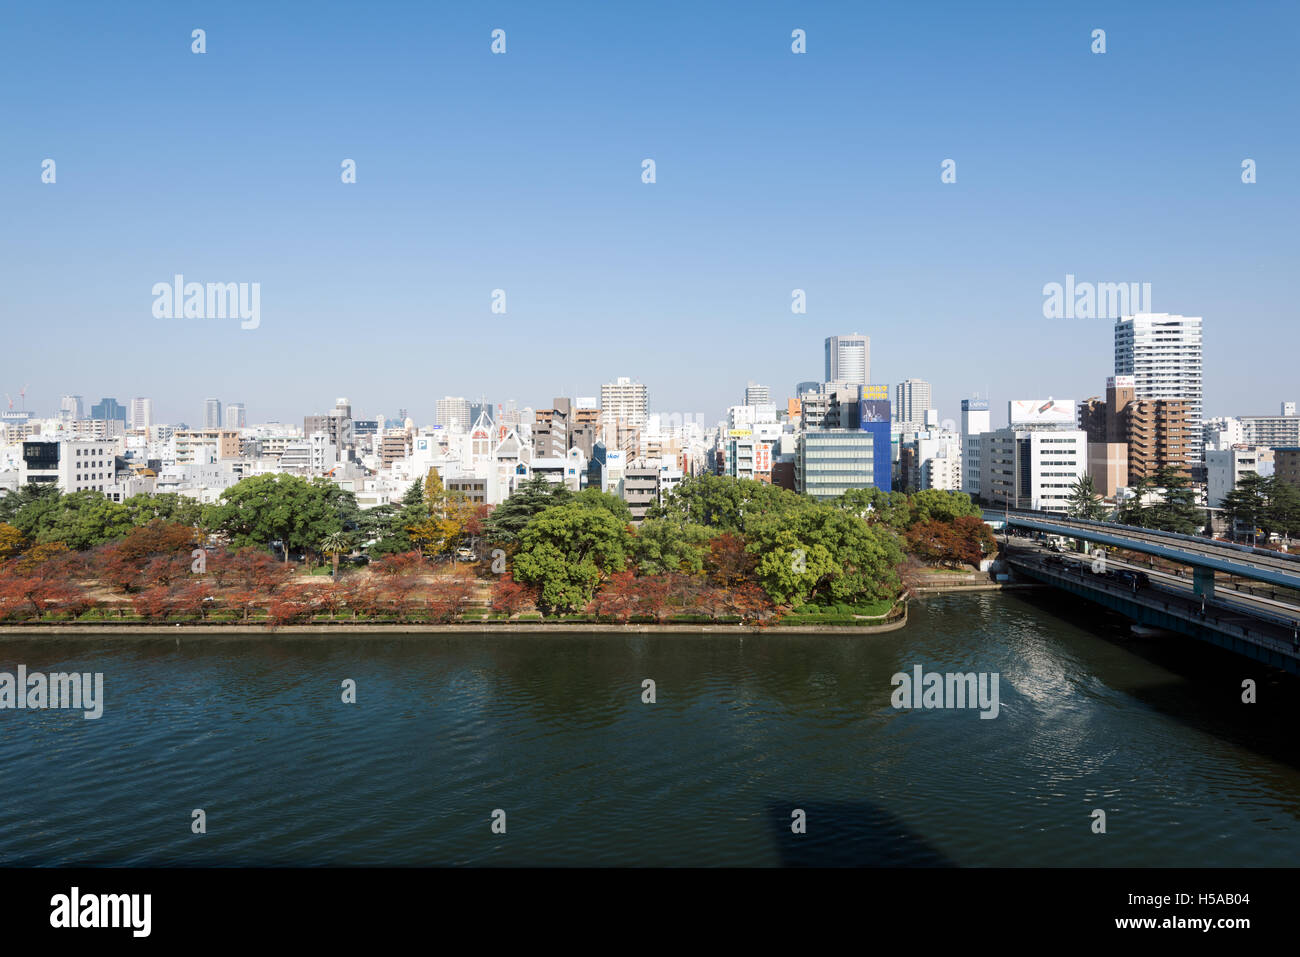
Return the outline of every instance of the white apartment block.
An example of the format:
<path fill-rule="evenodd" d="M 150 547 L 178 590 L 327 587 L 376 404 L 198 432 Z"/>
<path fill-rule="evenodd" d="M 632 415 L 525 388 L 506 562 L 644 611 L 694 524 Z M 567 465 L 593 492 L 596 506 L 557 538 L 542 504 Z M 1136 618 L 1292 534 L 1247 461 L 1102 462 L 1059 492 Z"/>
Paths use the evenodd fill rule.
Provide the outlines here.
<path fill-rule="evenodd" d="M 618 377 L 614 383 L 606 383 L 601 386 L 600 407 L 607 425 L 621 424 L 630 428 L 639 428 L 646 424 L 648 409 L 648 390 L 644 384 L 632 382 L 629 377 Z"/>
<path fill-rule="evenodd" d="M 1274 454 L 1272 448 L 1239 445 L 1224 449 L 1207 450 L 1206 455 L 1208 505 L 1212 508 L 1221 508 L 1225 496 L 1235 489 L 1244 475 L 1253 473 L 1265 476 L 1272 475 L 1274 470 Z"/>

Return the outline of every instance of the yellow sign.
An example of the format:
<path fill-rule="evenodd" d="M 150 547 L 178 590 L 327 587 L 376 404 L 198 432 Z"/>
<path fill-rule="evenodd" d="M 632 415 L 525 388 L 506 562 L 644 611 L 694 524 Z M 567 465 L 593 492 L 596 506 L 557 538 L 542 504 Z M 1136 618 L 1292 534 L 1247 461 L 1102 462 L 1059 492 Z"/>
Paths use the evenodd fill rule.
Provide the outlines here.
<path fill-rule="evenodd" d="M 752 430 L 740 429 L 733 429 L 728 432 L 729 437 L 740 437 L 752 435 Z"/>

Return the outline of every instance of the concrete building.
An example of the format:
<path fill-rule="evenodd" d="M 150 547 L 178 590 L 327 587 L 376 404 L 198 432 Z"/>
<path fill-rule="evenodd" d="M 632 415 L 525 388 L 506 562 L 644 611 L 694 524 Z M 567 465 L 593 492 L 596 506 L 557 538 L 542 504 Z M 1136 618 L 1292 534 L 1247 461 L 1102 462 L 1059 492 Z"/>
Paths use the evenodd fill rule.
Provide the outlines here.
<path fill-rule="evenodd" d="M 1207 490 L 1207 501 L 1210 508 L 1221 508 L 1225 496 L 1236 488 L 1243 476 L 1251 473 L 1266 476 L 1274 474 L 1275 459 L 1273 448 L 1240 445 L 1228 449 L 1207 451 L 1206 456 Z"/>
<path fill-rule="evenodd" d="M 1030 429 L 1009 427 L 984 434 L 981 438 L 981 499 L 989 506 L 1033 509 L 1065 512 L 1074 487 L 1087 470 L 1087 433 L 1081 430 L 1057 428 Z"/>
<path fill-rule="evenodd" d="M 472 422 L 471 415 L 471 403 L 463 397 L 446 396 L 436 401 L 435 406 L 435 424 L 449 431 L 455 429 L 462 431 L 468 431 Z"/>
<path fill-rule="evenodd" d="M 75 421 L 83 418 L 84 399 L 79 395 L 66 395 L 61 398 L 59 418 L 64 421 Z"/>
<path fill-rule="evenodd" d="M 745 391 L 744 405 L 748 406 L 767 405 L 771 403 L 771 398 L 769 386 L 759 385 L 751 381 L 748 384 Z"/>
<path fill-rule="evenodd" d="M 1118 376 L 1108 377 L 1105 401 L 1097 397 L 1085 400 L 1079 407 L 1079 425 L 1088 435 L 1090 445 L 1124 444 L 1128 473 L 1121 485 L 1132 486 L 1155 476 L 1162 468 L 1171 467 L 1186 476 L 1191 476 L 1193 449 L 1201 433 L 1199 426 L 1194 429 L 1189 419 L 1191 409 L 1187 399 L 1144 399 L 1137 396 L 1135 376 Z M 1100 449 L 1091 456 L 1104 473 L 1117 459 L 1117 453 Z"/>
<path fill-rule="evenodd" d="M 903 491 L 915 491 L 937 489 L 960 491 L 963 477 L 962 438 L 958 432 L 940 429 L 930 429 L 906 433 L 900 437 L 900 476 L 904 484 Z"/>
<path fill-rule="evenodd" d="M 1239 419 L 1241 427 L 1241 442 L 1248 445 L 1276 447 L 1288 447 L 1300 445 L 1300 416 L 1293 414 L 1273 416 L 1243 416 Z"/>
<path fill-rule="evenodd" d="M 850 335 L 828 337 L 825 341 L 825 382 L 842 382 L 859 385 L 864 385 L 870 382 L 870 337 L 856 334 Z"/>
<path fill-rule="evenodd" d="M 198 453 L 199 447 L 210 446 L 215 450 L 216 460 L 239 459 L 241 455 L 239 433 L 234 430 L 215 428 L 198 430 L 174 430 L 172 437 L 175 449 L 175 463 L 181 465 L 204 461 Z"/>
<path fill-rule="evenodd" d="M 336 398 L 336 406 L 325 415 L 315 414 L 304 417 L 303 436 L 309 437 L 317 433 L 325 434 L 329 440 L 342 454 L 347 450 L 355 448 L 356 438 L 350 403 L 346 397 Z"/>
<path fill-rule="evenodd" d="M 601 386 L 600 402 L 602 415 L 607 424 L 622 424 L 625 428 L 638 429 L 645 424 L 648 412 L 648 390 L 644 384 L 632 382 L 629 377 L 618 377 L 614 383 L 606 383 Z"/>
<path fill-rule="evenodd" d="M 1095 491 L 1104 498 L 1113 499 L 1118 495 L 1120 488 L 1129 486 L 1128 444 L 1124 443 L 1094 442 L 1090 438 L 1087 445 L 1087 473 L 1092 479 Z"/>
<path fill-rule="evenodd" d="M 222 408 L 222 404 L 220 400 L 216 398 L 209 398 L 205 400 L 204 407 L 203 423 L 205 429 L 219 429 L 223 427 Z"/>
<path fill-rule="evenodd" d="M 971 495 L 974 500 L 978 501 L 980 494 L 981 456 L 981 435 L 991 430 L 991 418 L 990 403 L 988 399 L 971 398 L 962 400 L 960 428 L 962 439 L 962 481 L 961 490 Z"/>
<path fill-rule="evenodd" d="M 124 421 L 115 418 L 109 419 L 96 418 L 75 420 L 71 423 L 69 429 L 76 438 L 91 440 L 102 440 L 125 436 L 126 430 L 126 425 Z"/>
<path fill-rule="evenodd" d="M 153 425 L 153 410 L 152 399 L 147 397 L 136 397 L 131 400 L 130 412 L 128 425 L 132 429 L 147 429 Z"/>
<path fill-rule="evenodd" d="M 643 520 L 648 509 L 659 501 L 659 469 L 650 467 L 634 467 L 626 470 L 618 486 L 618 494 L 628 506 L 632 514 L 634 524 L 639 525 Z"/>
<path fill-rule="evenodd" d="M 795 481 L 796 491 L 820 500 L 835 498 L 852 488 L 874 487 L 875 455 L 873 434 L 859 429 L 811 429 L 800 432 L 798 439 L 795 468 Z"/>
<path fill-rule="evenodd" d="M 117 461 L 121 451 L 121 444 L 115 440 L 104 441 L 72 439 L 56 441 L 24 441 L 19 472 L 19 484 L 55 484 L 62 493 L 86 491 L 110 492 L 117 481 Z"/>
<path fill-rule="evenodd" d="M 1279 480 L 1287 483 L 1300 490 L 1300 446 L 1295 447 L 1278 447 L 1273 449 L 1274 457 L 1274 476 Z"/>
<path fill-rule="evenodd" d="M 1186 423 L 1195 439 L 1189 449 L 1188 464 L 1193 473 L 1199 472 L 1204 462 L 1203 447 L 1200 442 L 1203 412 L 1202 371 L 1202 318 L 1163 313 L 1141 313 L 1120 318 L 1115 324 L 1115 376 L 1132 376 L 1136 399 L 1183 400 L 1186 404 Z"/>
<path fill-rule="evenodd" d="M 231 403 L 225 407 L 224 414 L 224 427 L 228 429 L 244 429 L 247 425 L 246 408 L 243 403 Z"/>
<path fill-rule="evenodd" d="M 914 423 L 917 429 L 926 427 L 926 414 L 932 407 L 931 397 L 932 391 L 930 383 L 919 379 L 907 379 L 895 386 L 895 400 L 892 412 L 895 421 L 902 423 Z"/>

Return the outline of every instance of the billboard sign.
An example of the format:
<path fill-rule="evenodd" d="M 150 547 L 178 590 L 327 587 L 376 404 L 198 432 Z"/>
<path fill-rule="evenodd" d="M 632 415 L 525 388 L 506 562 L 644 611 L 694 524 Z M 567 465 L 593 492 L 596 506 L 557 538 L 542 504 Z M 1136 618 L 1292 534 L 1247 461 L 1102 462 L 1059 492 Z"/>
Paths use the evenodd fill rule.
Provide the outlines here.
<path fill-rule="evenodd" d="M 887 399 L 862 399 L 860 403 L 860 421 L 863 426 L 869 423 L 887 423 L 891 421 L 891 402 Z"/>
<path fill-rule="evenodd" d="M 1011 425 L 1075 425 L 1077 421 L 1075 404 L 1074 400 L 1056 400 L 1050 398 L 1031 400 L 1012 400 L 1009 404 L 1009 421 Z"/>

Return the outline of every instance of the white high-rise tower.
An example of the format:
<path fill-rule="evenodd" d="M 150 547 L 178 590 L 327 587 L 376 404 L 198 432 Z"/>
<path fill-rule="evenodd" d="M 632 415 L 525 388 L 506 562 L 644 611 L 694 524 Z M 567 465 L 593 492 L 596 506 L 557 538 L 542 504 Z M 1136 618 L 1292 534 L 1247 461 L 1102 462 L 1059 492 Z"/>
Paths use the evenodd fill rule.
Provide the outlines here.
<path fill-rule="evenodd" d="M 1188 404 L 1188 424 L 1194 437 L 1202 434 L 1203 403 L 1202 380 L 1202 318 L 1168 314 L 1140 313 L 1120 318 L 1115 324 L 1115 376 L 1133 375 L 1136 398 L 1184 399 Z M 1205 456 L 1202 442 L 1193 441 L 1187 460 L 1193 467 L 1202 465 Z"/>

